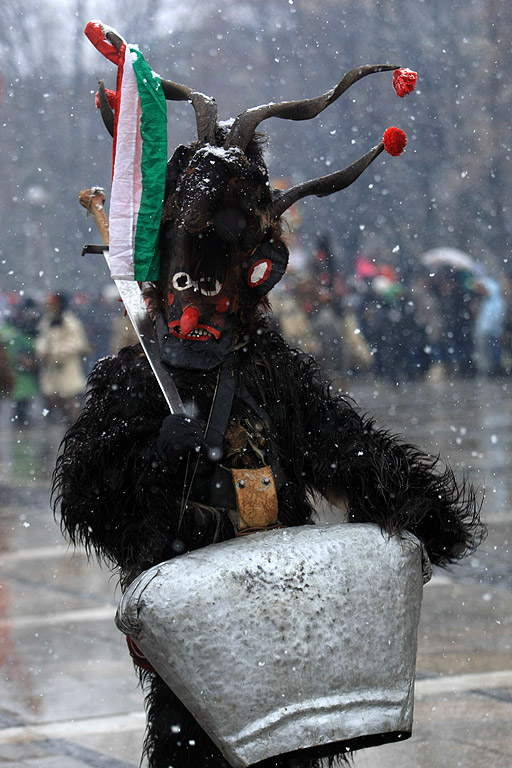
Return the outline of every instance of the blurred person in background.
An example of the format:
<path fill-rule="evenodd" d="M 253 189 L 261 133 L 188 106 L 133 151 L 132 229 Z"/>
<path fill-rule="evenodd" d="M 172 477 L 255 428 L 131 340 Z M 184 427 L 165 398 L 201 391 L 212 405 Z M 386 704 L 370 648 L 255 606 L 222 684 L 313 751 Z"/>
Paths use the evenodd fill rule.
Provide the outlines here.
<path fill-rule="evenodd" d="M 122 348 L 136 344 L 139 340 L 125 309 L 116 286 L 113 284 L 107 286 L 103 289 L 102 296 L 103 303 L 105 310 L 105 315 L 109 321 L 109 327 L 108 342 L 106 355 L 116 355 Z"/>
<path fill-rule="evenodd" d="M 442 326 L 436 349 L 436 359 L 445 377 L 472 378 L 476 371 L 474 360 L 474 337 L 475 297 L 473 275 L 465 270 L 445 265 L 437 268 L 430 278 L 430 289 L 438 308 Z"/>
<path fill-rule="evenodd" d="M 502 362 L 502 338 L 505 328 L 506 304 L 501 286 L 497 280 L 487 275 L 483 275 L 476 278 L 475 283 L 475 292 L 480 299 L 475 319 L 474 335 L 476 366 L 479 374 L 490 376 L 503 374 L 504 370 Z"/>
<path fill-rule="evenodd" d="M 296 348 L 309 355 L 320 356 L 321 352 L 321 343 L 312 326 L 310 317 L 312 302 L 312 282 L 307 273 L 303 273 L 290 268 L 274 292 L 272 304 L 272 326 L 275 331 L 282 334 L 292 348 Z"/>
<path fill-rule="evenodd" d="M 14 381 L 14 374 L 6 343 L 3 334 L 3 327 L 0 332 L 0 402 L 2 403 L 10 398 Z"/>
<path fill-rule="evenodd" d="M 11 394 L 14 382 L 14 373 L 9 352 L 3 334 L 3 327 L 0 327 L 0 483 L 5 482 L 8 476 L 10 461 L 10 435 L 11 421 L 10 417 L 11 399 Z"/>
<path fill-rule="evenodd" d="M 117 354 L 122 348 L 138 343 L 138 338 L 128 317 L 124 312 L 119 312 L 113 316 L 112 325 L 112 330 L 109 341 L 109 354 Z"/>
<path fill-rule="evenodd" d="M 40 313 L 37 303 L 32 298 L 27 298 L 14 307 L 6 319 L 2 328 L 2 333 L 9 357 L 13 372 L 13 384 L 11 394 L 11 416 L 18 426 L 29 426 L 31 419 L 31 412 L 32 406 L 39 393 L 38 368 L 35 352 L 35 340 L 37 335 L 40 318 Z"/>
<path fill-rule="evenodd" d="M 69 424 L 76 419 L 80 406 L 80 397 L 85 392 L 86 380 L 84 369 L 84 360 L 91 350 L 83 325 L 76 315 L 69 310 L 69 301 L 66 295 L 59 293 L 52 293 L 48 297 L 35 345 L 36 353 L 40 362 L 40 390 L 51 418 Z"/>

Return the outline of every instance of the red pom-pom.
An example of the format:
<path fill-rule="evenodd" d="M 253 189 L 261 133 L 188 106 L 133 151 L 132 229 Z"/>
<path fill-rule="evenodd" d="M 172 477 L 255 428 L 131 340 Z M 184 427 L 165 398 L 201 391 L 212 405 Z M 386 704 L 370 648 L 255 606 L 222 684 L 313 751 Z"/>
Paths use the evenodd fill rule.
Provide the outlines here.
<path fill-rule="evenodd" d="M 117 93 L 109 89 L 105 89 L 106 95 L 111 108 L 115 110 L 117 99 Z M 99 108 L 99 95 L 96 91 L 95 100 L 95 104 L 96 108 Z"/>
<path fill-rule="evenodd" d="M 383 136 L 384 149 L 389 154 L 393 156 L 399 156 L 403 151 L 407 142 L 407 138 L 405 132 L 398 128 L 393 126 L 386 129 Z"/>
<path fill-rule="evenodd" d="M 402 98 L 414 90 L 417 79 L 417 73 L 407 68 L 394 70 L 393 79 L 393 85 L 398 97 Z"/>

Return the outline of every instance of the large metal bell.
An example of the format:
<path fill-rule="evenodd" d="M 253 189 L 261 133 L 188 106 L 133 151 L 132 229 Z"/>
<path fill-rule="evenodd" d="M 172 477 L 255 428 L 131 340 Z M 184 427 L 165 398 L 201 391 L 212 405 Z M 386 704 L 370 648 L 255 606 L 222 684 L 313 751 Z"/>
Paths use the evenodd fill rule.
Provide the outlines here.
<path fill-rule="evenodd" d="M 150 568 L 133 582 L 122 598 L 116 620 L 119 628 L 134 641 L 235 768 L 251 765 L 271 756 L 303 750 L 323 755 L 411 736 L 418 625 L 425 571 L 425 555 L 420 542 L 412 536 L 390 538 L 372 524 L 344 524 L 278 529 L 208 546 Z"/>

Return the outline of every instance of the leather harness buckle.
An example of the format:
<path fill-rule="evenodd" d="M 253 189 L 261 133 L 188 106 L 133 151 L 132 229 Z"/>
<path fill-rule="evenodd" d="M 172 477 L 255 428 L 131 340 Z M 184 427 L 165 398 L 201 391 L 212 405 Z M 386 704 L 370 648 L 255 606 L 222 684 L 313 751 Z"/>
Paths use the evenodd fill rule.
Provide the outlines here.
<path fill-rule="evenodd" d="M 278 502 L 274 476 L 270 465 L 255 469 L 232 469 L 233 482 L 235 493 L 238 516 L 238 531 L 241 535 L 247 529 L 260 530 L 279 525 L 278 516 Z"/>

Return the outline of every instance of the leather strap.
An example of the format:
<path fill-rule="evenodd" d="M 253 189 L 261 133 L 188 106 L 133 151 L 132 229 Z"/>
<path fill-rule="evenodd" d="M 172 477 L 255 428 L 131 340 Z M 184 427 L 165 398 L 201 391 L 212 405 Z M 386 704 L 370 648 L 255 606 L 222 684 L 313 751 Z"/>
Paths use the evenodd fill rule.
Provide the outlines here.
<path fill-rule="evenodd" d="M 223 364 L 220 370 L 208 421 L 204 436 L 205 441 L 211 449 L 221 450 L 231 413 L 236 388 L 236 381 L 234 372 L 231 366 L 227 364 Z"/>
<path fill-rule="evenodd" d="M 217 507 L 236 511 L 236 516 L 232 515 L 233 523 L 239 535 L 255 530 L 260 530 L 279 526 L 276 481 L 279 488 L 283 481 L 281 477 L 275 479 L 273 470 L 275 462 L 278 475 L 283 475 L 277 462 L 272 461 L 272 465 L 253 469 L 229 469 L 218 462 L 211 482 L 209 503 Z M 233 402 L 236 391 L 236 376 L 228 358 L 220 369 L 216 388 L 204 437 L 205 441 L 211 450 L 221 452 L 232 409 Z M 244 387 L 240 396 L 261 419 L 268 422 L 267 414 Z"/>

